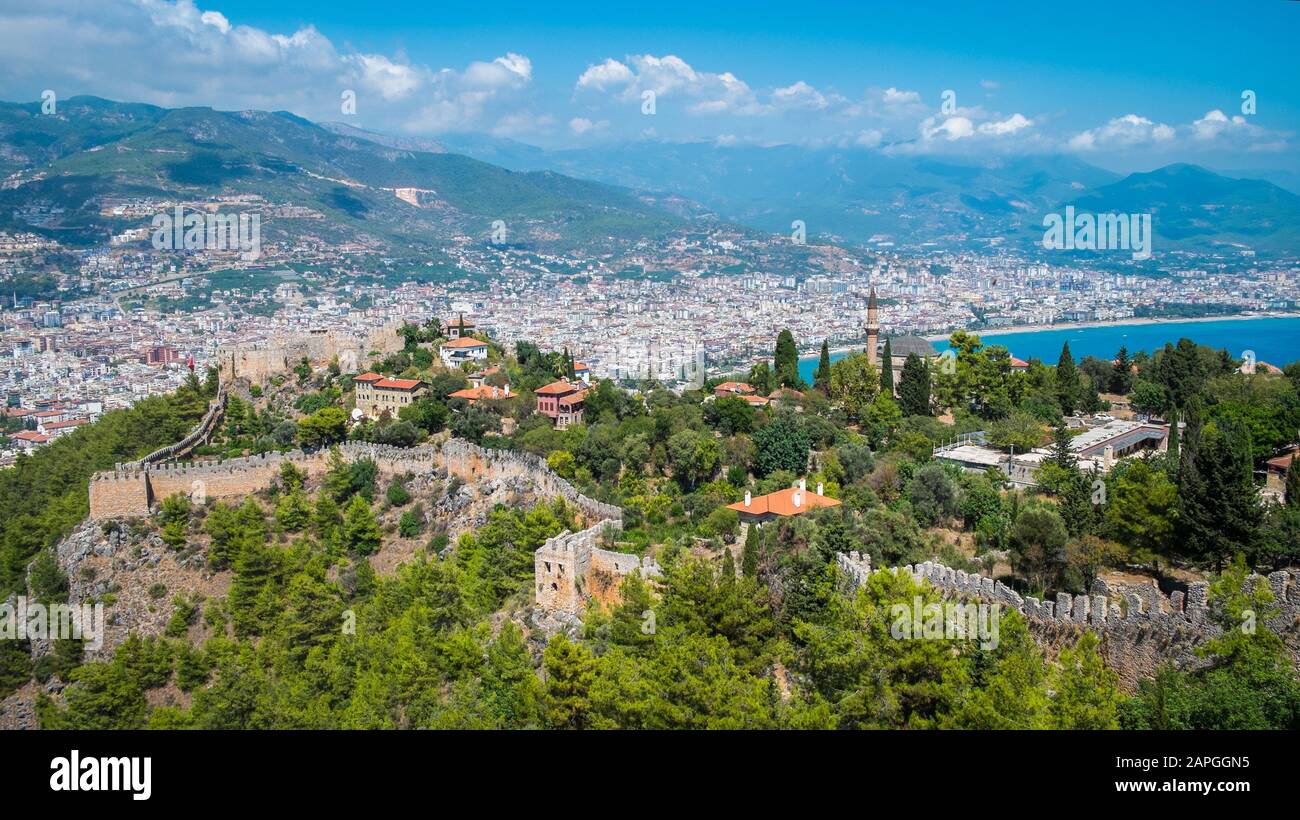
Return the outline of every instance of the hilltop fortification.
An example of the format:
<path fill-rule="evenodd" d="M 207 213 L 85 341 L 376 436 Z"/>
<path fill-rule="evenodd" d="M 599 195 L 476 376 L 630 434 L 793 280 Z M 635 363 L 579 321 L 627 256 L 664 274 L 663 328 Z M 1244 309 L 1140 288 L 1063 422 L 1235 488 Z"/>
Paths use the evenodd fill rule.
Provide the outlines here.
<path fill-rule="evenodd" d="M 863 585 L 874 572 L 910 573 L 917 581 L 926 580 L 945 596 L 999 604 L 1023 613 L 1035 638 L 1053 651 L 1074 644 L 1085 629 L 1096 632 L 1101 640 L 1101 652 L 1108 666 L 1119 674 L 1122 688 L 1132 693 L 1141 679 L 1152 677 L 1163 664 L 1171 662 L 1178 668 L 1200 668 L 1209 662 L 1195 651 L 1207 641 L 1222 635 L 1222 628 L 1209 617 L 1207 582 L 1190 583 L 1186 592 L 1175 591 L 1166 596 L 1152 582 L 1147 585 L 1115 586 L 1097 578 L 1086 595 L 1059 593 L 1053 601 L 1024 596 L 997 580 L 929 561 L 914 565 L 873 570 L 868 555 L 855 552 L 835 556 L 851 590 Z M 1300 667 L 1300 576 L 1280 570 L 1267 576 L 1250 575 L 1247 586 L 1268 583 L 1276 601 L 1277 613 L 1267 621 L 1268 627 L 1280 635 Z"/>

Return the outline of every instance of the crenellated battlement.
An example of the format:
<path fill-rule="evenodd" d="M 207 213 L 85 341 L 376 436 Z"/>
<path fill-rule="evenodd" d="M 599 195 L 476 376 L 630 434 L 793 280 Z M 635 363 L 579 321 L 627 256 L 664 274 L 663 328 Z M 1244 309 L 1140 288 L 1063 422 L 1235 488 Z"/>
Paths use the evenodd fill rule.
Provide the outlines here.
<path fill-rule="evenodd" d="M 589 528 L 576 532 L 564 532 L 547 540 L 535 553 L 536 603 L 541 610 L 579 615 L 593 597 L 608 599 L 617 592 L 617 588 L 623 577 L 637 571 L 647 577 L 658 577 L 663 573 L 654 559 L 602 549 L 597 546 L 608 532 L 621 530 L 621 519 L 601 520 Z"/>
<path fill-rule="evenodd" d="M 147 515 L 154 503 L 178 492 L 195 499 L 243 497 L 266 488 L 278 477 L 282 464 L 288 461 L 311 478 L 321 476 L 328 468 L 330 450 L 267 453 L 209 462 L 118 463 L 113 470 L 96 473 L 89 482 L 90 517 L 94 519 Z M 367 457 L 375 462 L 383 475 L 407 473 L 426 474 L 441 472 L 469 481 L 525 476 L 536 484 L 543 495 L 559 497 L 575 507 L 585 523 L 621 519 L 621 509 L 583 495 L 566 480 L 553 472 L 544 460 L 530 454 L 492 450 L 456 438 L 411 448 L 364 442 L 346 442 L 337 447 L 348 462 Z"/>
<path fill-rule="evenodd" d="M 1195 668 L 1207 662 L 1195 653 L 1195 647 L 1222 634 L 1222 628 L 1209 618 L 1208 582 L 1191 583 L 1186 592 L 1161 593 L 1153 580 L 1150 584 L 1115 586 L 1097 578 L 1087 594 L 1058 593 L 1053 601 L 1024 596 L 999 581 L 977 574 L 956 570 L 934 561 L 873 571 L 868 554 L 854 552 L 835 556 L 849 589 L 858 589 L 875 572 L 909 573 L 917 581 L 925 580 L 945 595 L 1005 605 L 1023 614 L 1037 638 L 1055 646 L 1070 634 L 1086 629 L 1097 632 L 1102 639 L 1102 652 L 1109 665 L 1118 671 L 1126 689 L 1133 691 L 1139 678 L 1151 676 L 1162 663 L 1173 662 L 1175 666 Z M 1281 635 L 1300 665 L 1296 628 L 1300 620 L 1300 574 L 1280 570 L 1267 576 L 1251 575 L 1247 581 L 1248 588 L 1267 582 L 1273 593 L 1278 611 L 1266 624 Z"/>

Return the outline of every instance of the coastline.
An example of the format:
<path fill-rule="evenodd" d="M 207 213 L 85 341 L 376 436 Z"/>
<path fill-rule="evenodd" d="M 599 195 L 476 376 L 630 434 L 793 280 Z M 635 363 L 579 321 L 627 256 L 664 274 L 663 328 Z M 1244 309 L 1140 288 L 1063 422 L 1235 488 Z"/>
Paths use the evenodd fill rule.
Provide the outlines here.
<path fill-rule="evenodd" d="M 1156 317 L 1098 321 L 1027 325 L 1018 325 L 982 331 L 960 328 L 941 334 L 922 336 L 926 340 L 932 342 L 946 341 L 952 333 L 960 329 L 984 339 L 1016 334 L 1081 329 L 1124 327 L 1134 327 L 1163 324 L 1176 324 L 1287 318 L 1300 318 L 1300 312 L 1290 312 L 1278 311 L 1214 316 L 1179 318 Z M 830 347 L 828 351 L 832 355 L 840 353 L 860 352 L 863 348 L 863 343 Z M 800 360 L 814 359 L 821 355 L 819 351 L 799 355 Z"/>
<path fill-rule="evenodd" d="M 1265 319 L 1300 319 L 1300 311 L 1270 311 L 1266 312 L 1231 314 L 1216 316 L 1177 318 L 1169 317 L 1135 318 L 1106 321 L 1074 322 L 1053 324 L 1019 325 L 982 331 L 959 328 L 979 336 L 982 340 L 1017 334 L 1085 329 L 1146 326 L 1150 325 L 1204 323 L 1231 321 L 1245 321 Z M 828 352 L 833 356 L 862 352 L 865 344 L 863 340 L 856 343 L 829 347 Z M 748 368 L 751 364 L 725 367 L 710 371 L 710 375 L 729 374 L 740 372 Z M 953 331 L 946 333 L 921 337 L 931 342 L 947 341 Z M 799 354 L 799 361 L 816 360 L 820 354 L 819 350 Z"/>
<path fill-rule="evenodd" d="M 982 339 L 1015 334 L 1065 330 L 1119 327 L 1133 327 L 1163 324 L 1177 324 L 1251 320 L 1281 318 L 1300 318 L 1300 312 L 1261 312 L 1246 314 L 1233 314 L 1188 318 L 1156 317 L 1124 319 L 1117 320 L 1030 325 L 1018 325 L 981 332 L 967 330 Z M 928 341 L 943 341 L 949 338 L 951 333 L 923 337 Z"/>

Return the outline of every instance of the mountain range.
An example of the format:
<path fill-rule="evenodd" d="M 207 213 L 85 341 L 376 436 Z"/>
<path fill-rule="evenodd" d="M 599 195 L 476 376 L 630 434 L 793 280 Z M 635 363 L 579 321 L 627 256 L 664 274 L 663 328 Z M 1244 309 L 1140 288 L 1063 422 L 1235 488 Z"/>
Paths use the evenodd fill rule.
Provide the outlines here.
<path fill-rule="evenodd" d="M 1123 176 L 1064 154 L 955 160 L 857 147 L 731 146 L 708 143 L 671 144 L 649 141 L 626 145 L 549 152 L 515 142 L 476 135 L 440 137 L 440 146 L 516 169 L 546 168 L 639 190 L 668 192 L 698 201 L 722 217 L 773 232 L 788 233 L 794 220 L 804 220 L 809 234 L 833 235 L 855 243 L 919 244 L 937 242 L 1012 242 L 1031 247 L 1043 238 L 1042 217 L 1070 205 L 1097 213 L 1152 212 L 1158 248 L 1181 247 L 1205 249 L 1243 245 L 1265 253 L 1300 251 L 1300 195 L 1239 171 L 1223 175 L 1194 165 L 1178 164 Z"/>
<path fill-rule="evenodd" d="M 680 226 L 682 220 L 624 190 L 547 171 L 513 171 L 458 154 L 431 151 L 411 142 L 381 141 L 332 132 L 287 112 L 220 112 L 205 108 L 166 109 L 79 96 L 62 103 L 54 115 L 41 115 L 39 105 L 0 103 L 0 171 L 7 175 L 0 197 L 0 230 L 38 230 L 68 241 L 103 241 L 112 231 L 140 226 L 138 220 L 124 225 L 101 212 L 104 198 L 145 197 L 175 198 L 254 194 L 274 205 L 290 204 L 317 212 L 318 218 L 276 220 L 262 232 L 315 235 L 332 242 L 359 238 L 417 243 L 463 235 L 489 237 L 498 219 L 507 225 L 507 240 L 543 245 L 599 244 L 627 237 L 657 237 Z M 22 216 L 40 210 L 39 226 Z"/>
<path fill-rule="evenodd" d="M 437 139 L 379 134 L 341 123 L 316 124 L 286 112 L 221 112 L 206 108 L 171 109 L 78 96 L 61 103 L 55 115 L 42 115 L 39 103 L 0 103 L 0 230 L 35 230 L 74 244 L 104 241 L 110 234 L 141 224 L 105 215 L 104 199 L 257 195 L 273 205 L 291 204 L 311 212 L 311 218 L 280 215 L 263 233 L 416 248 L 458 236 L 488 238 L 497 220 L 506 223 L 509 241 L 533 247 L 580 247 L 587 250 L 662 238 L 701 219 L 721 219 L 784 237 L 801 220 L 808 234 L 872 247 L 1013 244 L 1031 249 L 1041 237 L 1043 216 L 1069 206 L 1098 213 L 1152 213 L 1157 248 L 1249 248 L 1262 252 L 1295 252 L 1300 246 L 1300 196 L 1266 181 L 1226 176 L 1189 164 L 1122 176 L 1063 154 L 960 160 L 858 147 L 752 146 L 647 141 L 570 150 L 548 150 L 484 135 L 448 135 Z"/>

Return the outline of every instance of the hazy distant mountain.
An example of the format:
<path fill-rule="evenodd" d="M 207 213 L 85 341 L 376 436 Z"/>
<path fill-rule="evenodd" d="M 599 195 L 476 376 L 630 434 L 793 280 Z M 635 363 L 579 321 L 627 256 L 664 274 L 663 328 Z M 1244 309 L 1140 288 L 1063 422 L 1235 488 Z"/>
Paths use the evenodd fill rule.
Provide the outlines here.
<path fill-rule="evenodd" d="M 324 122 L 319 124 L 321 128 L 341 136 L 365 139 L 387 147 L 402 150 L 435 153 L 447 153 L 448 149 L 435 140 L 422 137 L 398 136 L 369 131 L 342 122 Z"/>
<path fill-rule="evenodd" d="M 82 97 L 63 101 L 56 116 L 41 115 L 39 104 L 0 104 L 0 171 L 10 179 L 0 191 L 0 230 L 38 230 L 68 241 L 98 241 L 126 227 L 140 227 L 100 213 L 104 198 L 257 194 L 271 203 L 309 207 L 325 219 L 275 219 L 269 230 L 343 241 L 359 236 L 410 243 L 462 234 L 486 238 L 495 220 L 506 221 L 511 240 L 539 245 L 596 245 L 658 237 L 706 213 L 782 235 L 801 219 L 810 237 L 833 236 L 864 244 L 916 245 L 928 242 L 1036 244 L 1042 237 L 1042 216 L 1070 205 L 1093 212 L 1153 213 L 1158 250 L 1174 246 L 1244 245 L 1266 252 L 1300 249 L 1300 196 L 1261 180 L 1232 178 L 1186 164 L 1123 177 L 1068 156 L 1029 156 L 960 161 L 853 147 L 755 146 L 653 142 L 553 151 L 486 135 L 452 134 L 433 139 L 375 134 L 344 123 L 317 125 L 285 112 L 218 112 L 204 108 L 168 109 Z"/>
<path fill-rule="evenodd" d="M 1039 222 L 1043 212 L 1071 194 L 1119 179 L 1117 175 L 1067 156 L 996 159 L 981 163 L 943 160 L 930 157 L 888 154 L 861 148 L 810 148 L 793 145 L 765 147 L 686 143 L 639 142 L 626 145 L 551 152 L 491 138 L 460 138 L 455 149 L 520 170 L 548 168 L 567 174 L 653 192 L 663 192 L 694 199 L 727 218 L 773 232 L 788 233 L 793 220 L 803 220 L 811 235 L 828 234 L 863 243 L 875 239 L 902 243 L 998 236 L 1014 232 L 1024 217 Z"/>
<path fill-rule="evenodd" d="M 1300 197 L 1269 182 L 1253 179 L 1233 179 L 1190 164 L 1174 164 L 1146 173 L 1135 173 L 1069 200 L 1077 209 L 1097 213 L 1151 213 L 1157 248 L 1173 244 L 1191 246 L 1243 245 L 1259 250 L 1300 250 Z"/>
<path fill-rule="evenodd" d="M 1235 179 L 1246 179 L 1265 180 L 1292 193 L 1300 195 L 1300 171 L 1277 169 L 1256 169 L 1246 170 L 1224 169 L 1211 169 L 1222 175 Z"/>
<path fill-rule="evenodd" d="M 205 108 L 166 109 L 81 97 L 61 102 L 56 116 L 41 115 L 39 105 L 0 103 L 0 167 L 10 179 L 0 193 L 0 230 L 37 230 L 67 241 L 103 241 L 111 232 L 142 225 L 103 216 L 103 199 L 135 196 L 170 197 L 257 194 L 273 205 L 289 204 L 314 210 L 324 219 L 273 219 L 263 232 L 308 233 L 333 242 L 360 237 L 414 242 L 460 234 L 488 237 L 494 220 L 506 221 L 509 241 L 553 245 L 623 241 L 659 236 L 681 224 L 678 218 L 637 198 L 632 192 L 547 171 L 515 172 L 455 153 L 433 153 L 412 142 L 384 145 L 359 132 L 337 133 L 285 112 L 220 112 Z"/>

